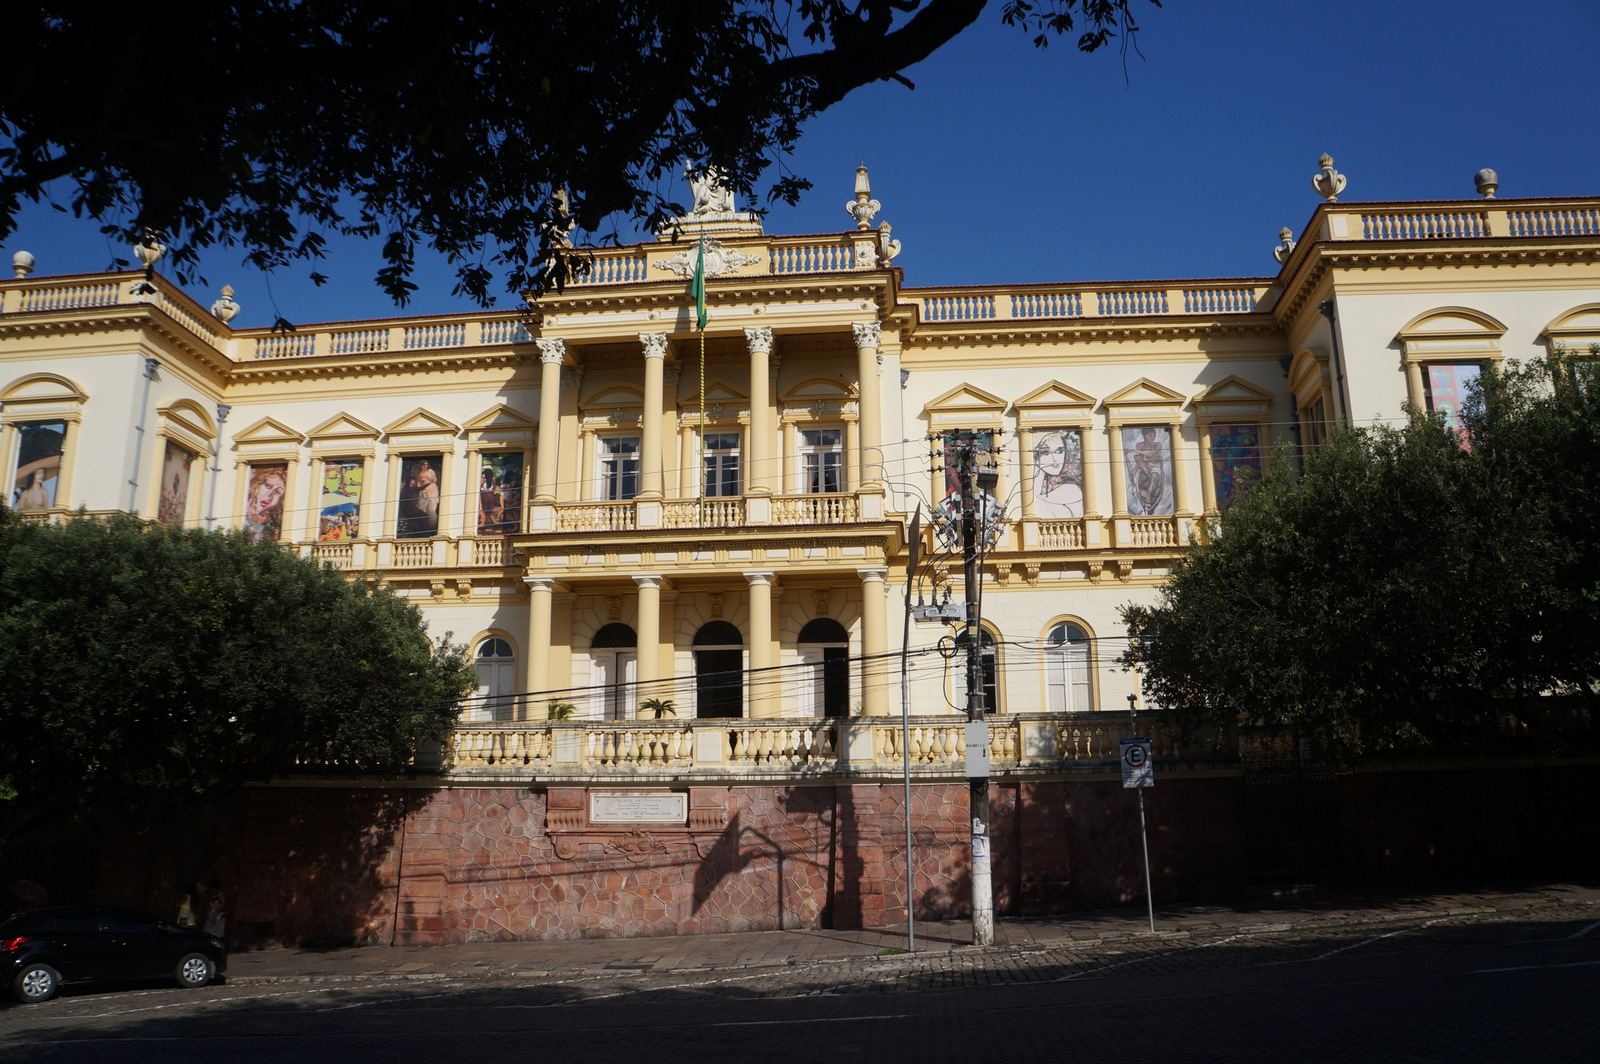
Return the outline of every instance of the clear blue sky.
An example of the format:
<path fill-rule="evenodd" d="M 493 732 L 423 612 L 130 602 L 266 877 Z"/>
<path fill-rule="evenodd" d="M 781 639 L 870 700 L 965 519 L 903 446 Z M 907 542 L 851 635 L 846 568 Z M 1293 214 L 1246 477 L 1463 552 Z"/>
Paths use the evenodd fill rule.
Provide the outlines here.
<path fill-rule="evenodd" d="M 1066 40 L 1038 52 L 1021 32 L 1002 26 L 996 0 L 974 29 L 908 74 L 918 88 L 880 82 L 814 119 L 788 166 L 817 185 L 799 208 L 774 207 L 765 226 L 773 233 L 839 232 L 851 226 L 844 209 L 859 161 L 869 164 L 874 194 L 905 249 L 898 262 L 911 285 L 1263 275 L 1277 270 L 1270 253 L 1281 225 L 1300 231 L 1317 201 L 1309 181 L 1324 150 L 1350 179 L 1343 200 L 1469 198 L 1478 168 L 1496 168 L 1503 196 L 1600 195 L 1600 8 L 1598 0 L 1530 0 L 1517 6 L 1480 0 L 1175 0 L 1142 10 L 1141 57 L 1129 53 L 1126 79 L 1116 50 L 1084 57 Z M 397 312 L 372 282 L 378 248 L 345 242 L 320 269 L 334 280 L 320 290 L 304 279 L 310 267 L 290 267 L 270 282 L 278 309 L 295 323 L 388 316 Z M 112 256 L 95 225 L 40 207 L 25 214 L 0 263 L 21 247 L 36 254 L 40 274 L 103 270 Z M 234 325 L 266 325 L 274 316 L 265 281 L 225 249 L 208 256 L 204 271 L 213 289 L 191 293 L 207 306 L 222 283 L 233 283 L 244 309 Z M 443 312 L 471 306 L 450 296 L 451 276 L 441 262 L 429 262 L 407 313 Z"/>

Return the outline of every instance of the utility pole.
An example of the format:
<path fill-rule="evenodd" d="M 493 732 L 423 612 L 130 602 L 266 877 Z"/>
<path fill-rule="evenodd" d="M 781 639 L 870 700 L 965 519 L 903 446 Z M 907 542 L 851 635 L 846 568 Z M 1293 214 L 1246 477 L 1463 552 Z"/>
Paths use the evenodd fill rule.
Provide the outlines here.
<path fill-rule="evenodd" d="M 965 600 L 969 750 L 973 747 L 972 725 L 978 725 L 984 738 L 984 765 L 987 761 L 987 727 L 984 700 L 979 595 L 978 537 L 981 518 L 975 485 L 977 477 L 977 433 L 960 433 L 955 450 L 959 465 Z M 994 940 L 994 921 L 989 838 L 989 775 L 972 776 L 969 757 L 969 804 L 971 819 L 972 944 L 989 946 Z"/>

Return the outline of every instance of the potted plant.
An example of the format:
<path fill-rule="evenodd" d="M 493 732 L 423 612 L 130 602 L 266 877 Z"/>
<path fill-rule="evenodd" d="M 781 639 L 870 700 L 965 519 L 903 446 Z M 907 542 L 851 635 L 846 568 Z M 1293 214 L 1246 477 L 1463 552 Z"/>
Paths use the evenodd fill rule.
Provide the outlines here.
<path fill-rule="evenodd" d="M 576 709 L 575 704 L 560 701 L 552 698 L 548 703 L 547 717 L 551 720 L 568 720 L 574 716 Z"/>
<path fill-rule="evenodd" d="M 640 702 L 641 716 L 644 711 L 650 711 L 655 719 L 659 720 L 668 719 L 676 719 L 675 704 L 673 700 L 653 697 Z"/>

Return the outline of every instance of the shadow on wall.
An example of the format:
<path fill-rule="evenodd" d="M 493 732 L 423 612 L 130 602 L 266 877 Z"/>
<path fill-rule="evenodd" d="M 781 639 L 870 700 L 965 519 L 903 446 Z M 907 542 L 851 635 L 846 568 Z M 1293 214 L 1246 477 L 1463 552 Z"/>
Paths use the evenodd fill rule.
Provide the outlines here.
<path fill-rule="evenodd" d="M 326 947 L 389 943 L 394 924 L 404 819 L 428 804 L 433 791 L 390 788 L 296 788 L 250 787 L 206 805 L 179 809 L 155 824 L 136 823 L 108 814 L 86 826 L 42 831 L 8 848 L 0 880 L 31 879 L 45 887 L 51 904 L 99 902 L 137 906 L 167 919 L 177 919 L 185 894 L 198 921 L 213 883 L 222 893 L 230 949 L 288 946 Z"/>

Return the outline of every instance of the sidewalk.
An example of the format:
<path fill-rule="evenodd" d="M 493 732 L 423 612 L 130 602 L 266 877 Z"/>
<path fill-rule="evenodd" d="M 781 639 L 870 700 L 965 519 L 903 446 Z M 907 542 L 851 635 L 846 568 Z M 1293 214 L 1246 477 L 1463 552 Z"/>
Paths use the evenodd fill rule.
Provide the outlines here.
<path fill-rule="evenodd" d="M 433 980 L 496 976 L 530 980 L 564 978 L 575 973 L 696 971 L 758 968 L 876 956 L 905 950 L 907 938 L 904 924 L 886 929 L 769 931 L 658 938 L 624 938 L 542 942 L 489 942 L 430 947 L 366 947 L 326 950 L 282 949 L 230 954 L 227 984 L 328 983 L 380 980 Z M 1502 892 L 1412 893 L 1344 890 L 1254 899 L 1236 906 L 1182 906 L 1156 909 L 1156 934 L 1162 937 L 1268 933 L 1474 913 L 1523 912 L 1534 906 L 1566 911 L 1565 919 L 1600 918 L 1600 888 L 1559 884 Z M 1144 909 L 1116 909 L 1059 916 L 997 921 L 995 951 L 1009 951 L 1091 947 L 1103 941 L 1150 935 Z M 969 922 L 918 922 L 915 935 L 918 954 L 971 950 Z"/>

